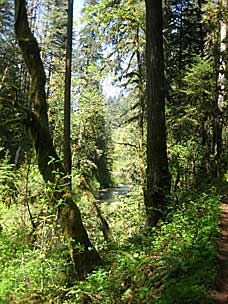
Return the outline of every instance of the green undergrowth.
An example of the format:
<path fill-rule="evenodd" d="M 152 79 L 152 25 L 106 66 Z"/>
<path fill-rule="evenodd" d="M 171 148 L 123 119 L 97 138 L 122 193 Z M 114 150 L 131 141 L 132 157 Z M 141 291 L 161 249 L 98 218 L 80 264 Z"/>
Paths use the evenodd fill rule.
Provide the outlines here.
<path fill-rule="evenodd" d="M 146 235 L 142 233 L 132 237 L 122 245 L 112 249 L 104 256 L 105 262 L 105 266 L 92 274 L 89 275 L 86 281 L 76 284 L 67 291 L 64 303 L 138 303 L 183 304 L 212 303 L 208 295 L 215 279 L 216 271 L 216 243 L 219 233 L 218 223 L 220 214 L 219 205 L 219 198 L 212 189 L 209 194 L 203 193 L 200 194 L 192 192 L 187 194 L 183 194 L 178 205 L 173 207 L 173 211 L 171 211 L 167 222 L 163 223 L 157 228 L 150 231 Z"/>
<path fill-rule="evenodd" d="M 101 268 L 90 274 L 85 281 L 77 282 L 70 281 L 72 267 L 69 261 L 66 248 L 56 232 L 56 210 L 47 209 L 47 202 L 51 191 L 48 187 L 41 195 L 44 186 L 35 168 L 31 168 L 29 191 L 26 195 L 23 173 L 15 176 L 0 174 L 2 178 L 0 204 L 0 304 L 30 303 L 65 304 L 85 304 L 89 303 L 118 304 L 124 303 L 155 304 L 201 304 L 211 303 L 208 295 L 215 279 L 216 271 L 216 241 L 219 235 L 218 223 L 220 214 L 219 203 L 220 199 L 215 189 L 202 192 L 190 191 L 178 195 L 178 201 L 172 207 L 166 222 L 160 223 L 157 227 L 145 232 L 145 215 L 143 206 L 142 195 L 137 187 L 125 196 L 118 197 L 111 203 L 100 203 L 100 207 L 112 230 L 114 242 L 110 244 L 105 242 L 95 215 L 90 207 L 83 199 L 79 202 L 79 196 L 75 197 L 81 209 L 84 223 L 89 233 L 90 238 L 100 253 L 104 262 Z M 28 211 L 28 205 L 37 226 L 36 232 L 32 234 L 32 226 Z M 8 191 L 8 184 L 12 192 Z"/>

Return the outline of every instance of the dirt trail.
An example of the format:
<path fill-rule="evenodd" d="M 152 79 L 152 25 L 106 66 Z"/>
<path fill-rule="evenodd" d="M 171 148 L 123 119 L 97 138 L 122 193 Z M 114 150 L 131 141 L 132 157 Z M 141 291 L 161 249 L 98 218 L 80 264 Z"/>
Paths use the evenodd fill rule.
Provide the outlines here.
<path fill-rule="evenodd" d="M 219 254 L 218 258 L 220 266 L 220 271 L 219 273 L 215 291 L 213 291 L 212 296 L 215 301 L 215 304 L 228 304 L 228 197 L 224 199 L 221 208 L 222 208 L 221 229 L 221 238 L 218 245 L 219 247 Z"/>

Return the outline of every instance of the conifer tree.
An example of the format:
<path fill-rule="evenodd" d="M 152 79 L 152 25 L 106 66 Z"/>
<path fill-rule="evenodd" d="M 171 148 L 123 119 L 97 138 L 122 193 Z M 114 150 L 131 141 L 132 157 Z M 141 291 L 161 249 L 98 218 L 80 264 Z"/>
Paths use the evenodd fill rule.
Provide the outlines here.
<path fill-rule="evenodd" d="M 152 226 L 156 224 L 165 212 L 170 188 L 170 177 L 168 169 L 166 138 L 165 113 L 165 89 L 164 68 L 163 45 L 163 36 L 162 32 L 163 28 L 162 13 L 162 0 L 153 0 L 155 1 L 146 0 L 146 54 L 147 76 L 147 86 L 146 90 L 147 94 L 147 173 L 147 188 L 145 200 L 147 219 L 148 225 Z"/>

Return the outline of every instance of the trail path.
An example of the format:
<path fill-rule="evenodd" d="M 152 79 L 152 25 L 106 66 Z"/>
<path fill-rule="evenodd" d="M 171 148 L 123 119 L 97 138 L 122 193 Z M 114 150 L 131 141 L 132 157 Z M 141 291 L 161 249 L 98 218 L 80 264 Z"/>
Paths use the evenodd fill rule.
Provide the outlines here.
<path fill-rule="evenodd" d="M 221 238 L 218 245 L 219 247 L 219 254 L 218 258 L 220 266 L 220 271 L 218 277 L 216 289 L 212 294 L 214 301 L 215 299 L 215 304 L 228 304 L 228 197 L 224 199 L 221 208 L 222 208 L 221 229 Z"/>

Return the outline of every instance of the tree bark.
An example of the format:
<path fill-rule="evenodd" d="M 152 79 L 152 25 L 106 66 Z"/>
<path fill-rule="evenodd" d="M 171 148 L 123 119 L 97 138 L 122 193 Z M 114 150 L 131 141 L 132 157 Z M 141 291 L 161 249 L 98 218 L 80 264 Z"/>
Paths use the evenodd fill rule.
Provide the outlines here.
<path fill-rule="evenodd" d="M 43 65 L 41 58 L 38 44 L 29 27 L 27 15 L 26 5 L 24 0 L 15 0 L 15 35 L 22 53 L 25 62 L 31 77 L 31 82 L 30 97 L 33 108 L 31 114 L 29 126 L 37 157 L 40 172 L 46 182 L 50 182 L 56 185 L 56 190 L 54 194 L 55 201 L 62 199 L 64 203 L 59 207 L 60 221 L 64 237 L 68 244 L 72 260 L 75 267 L 75 271 L 78 278 L 82 278 L 96 266 L 100 261 L 99 255 L 92 245 L 89 239 L 86 231 L 83 225 L 81 215 L 79 210 L 72 198 L 69 187 L 65 185 L 64 175 L 66 174 L 65 169 L 56 152 L 50 133 L 48 121 L 46 95 L 45 89 L 46 77 Z M 57 180 L 57 171 L 61 177 Z"/>
<path fill-rule="evenodd" d="M 222 137 L 223 125 L 223 120 L 225 101 L 227 98 L 227 87 L 226 89 L 227 81 L 227 58 L 226 60 L 227 52 L 227 24 L 224 16 L 227 9 L 228 4 L 228 0 L 220 0 L 223 11 L 222 18 L 220 22 L 220 60 L 218 78 L 218 97 L 215 104 L 215 111 L 213 131 L 213 138 L 214 146 L 213 146 L 216 164 L 216 177 L 220 176 L 222 172 L 221 167 L 221 162 L 223 143 Z"/>
<path fill-rule="evenodd" d="M 202 11 L 202 5 L 204 1 L 202 0 L 198 0 L 199 16 L 199 20 L 201 21 L 199 27 L 199 33 L 200 45 L 199 43 L 200 49 L 200 54 L 202 58 L 204 55 L 204 29 L 202 19 L 203 12 Z"/>
<path fill-rule="evenodd" d="M 155 226 L 162 216 L 165 210 L 170 189 L 170 177 L 168 169 L 166 138 L 165 113 L 165 103 L 164 99 L 165 95 L 164 65 L 163 44 L 163 36 L 162 31 L 163 27 L 162 12 L 162 0 L 146 0 L 146 53 L 147 75 L 147 84 L 146 88 L 147 96 L 147 173 L 147 190 L 145 202 L 147 217 L 147 221 L 150 226 Z"/>
<path fill-rule="evenodd" d="M 65 84 L 64 107 L 64 162 L 66 170 L 67 175 L 69 176 L 68 178 L 70 186 L 71 188 L 71 179 L 70 175 L 71 175 L 72 160 L 71 155 L 70 130 L 70 126 L 71 104 L 71 73 L 72 51 L 72 42 L 73 20 L 73 0 L 68 0 L 68 15 L 67 32 L 66 53 L 65 76 Z"/>
<path fill-rule="evenodd" d="M 139 135 L 138 154 L 140 172 L 141 183 L 143 194 L 144 199 L 146 195 L 146 181 L 145 166 L 144 147 L 143 149 L 144 141 L 144 127 L 145 107 L 145 92 L 144 88 L 143 79 L 142 63 L 140 51 L 139 26 L 137 29 L 136 39 L 137 47 L 136 53 L 137 61 L 137 68 L 139 76 L 138 92 L 139 96 L 140 111 L 138 121 Z"/>

